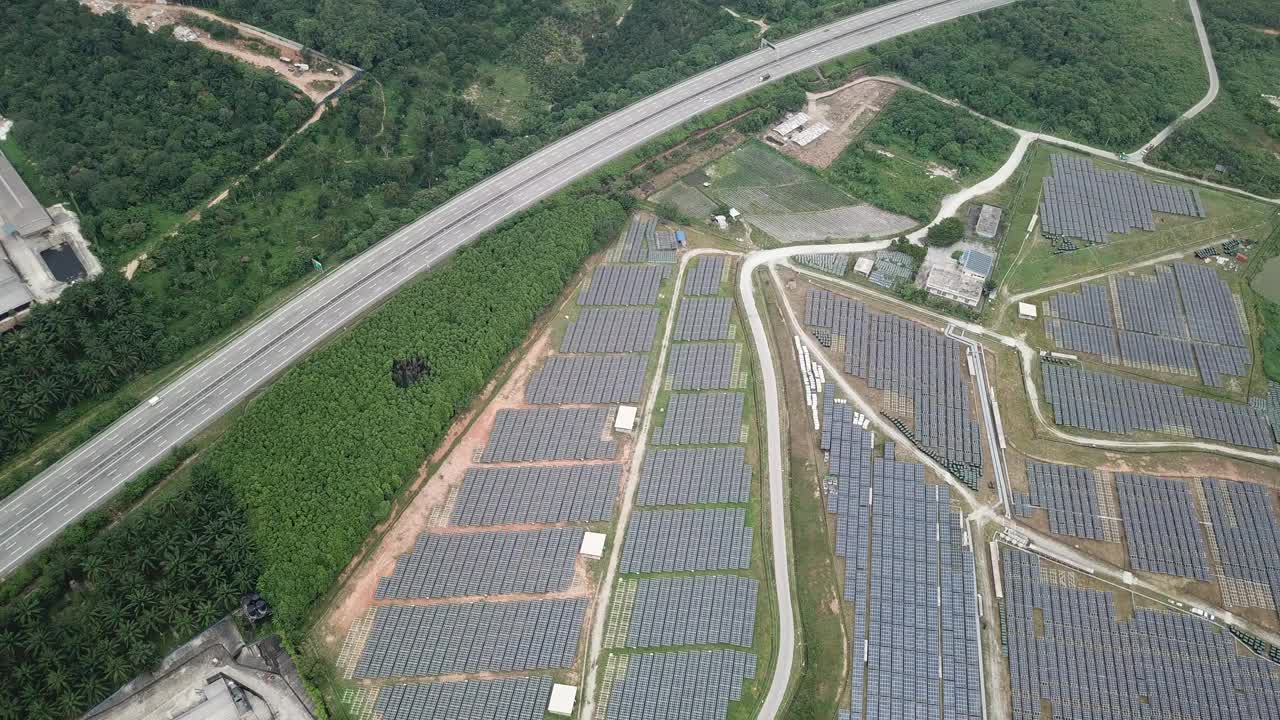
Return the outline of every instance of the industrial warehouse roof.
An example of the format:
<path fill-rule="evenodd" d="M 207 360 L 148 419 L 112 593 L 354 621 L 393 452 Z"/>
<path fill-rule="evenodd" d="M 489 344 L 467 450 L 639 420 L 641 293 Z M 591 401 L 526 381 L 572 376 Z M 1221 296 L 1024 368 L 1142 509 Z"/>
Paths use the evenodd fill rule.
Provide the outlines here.
<path fill-rule="evenodd" d="M 0 314 L 6 314 L 33 302 L 33 298 L 21 279 L 0 252 Z"/>
<path fill-rule="evenodd" d="M 20 235 L 29 235 L 40 232 L 52 225 L 52 220 L 14 168 L 4 155 L 0 152 L 0 228 L 5 232 L 15 232 Z"/>

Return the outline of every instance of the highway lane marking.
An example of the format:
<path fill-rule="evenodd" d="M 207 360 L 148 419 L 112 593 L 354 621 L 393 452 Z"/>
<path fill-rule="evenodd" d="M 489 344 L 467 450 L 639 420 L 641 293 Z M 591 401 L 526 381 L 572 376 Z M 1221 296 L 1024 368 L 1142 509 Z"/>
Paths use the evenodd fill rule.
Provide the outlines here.
<path fill-rule="evenodd" d="M 522 193 L 527 199 L 512 198 L 503 204 L 528 207 L 544 196 L 546 189 L 562 187 L 580 174 L 576 169 L 582 166 L 581 157 L 574 158 L 575 146 L 598 144 L 615 132 L 610 130 L 625 123 L 628 117 L 634 117 L 642 107 L 655 107 L 661 102 L 678 111 L 669 115 L 688 113 L 686 104 L 698 95 L 684 92 L 686 88 L 719 81 L 724 86 L 723 78 L 739 72 L 748 73 L 748 68 L 767 67 L 769 63 L 762 50 L 688 79 L 582 129 L 576 137 L 572 135 L 525 159 L 548 164 L 564 151 L 571 154 L 560 162 L 566 166 L 546 183 L 539 183 L 531 191 Z M 433 236 L 442 231 L 430 229 L 451 218 L 485 207 L 481 195 L 484 188 L 506 186 L 518 191 L 534 179 L 523 177 L 539 166 L 535 163 L 518 162 L 510 168 L 487 179 L 439 209 L 439 213 L 413 223 L 390 236 L 395 246 L 384 245 L 378 250 L 340 268 L 297 298 L 298 302 L 282 308 L 273 317 L 265 318 L 256 333 L 276 326 L 277 318 L 281 324 L 291 321 L 310 306 L 309 301 L 319 298 L 335 299 L 351 291 L 351 286 L 343 287 L 341 282 L 387 257 L 403 245 L 414 241 L 414 234 L 426 231 Z M 619 153 L 661 133 L 650 128 L 674 127 L 680 123 L 663 116 L 667 113 L 651 114 L 627 127 L 633 130 L 618 149 Z M 429 258 L 433 259 L 460 246 L 475 237 L 464 232 L 457 242 L 446 241 L 441 251 L 431 253 Z M 856 33 L 869 18 L 855 16 L 833 27 L 850 28 Z M 816 36 L 816 31 L 790 44 L 785 47 L 801 49 Z M 310 346 L 290 351 L 286 350 L 286 359 L 276 366 L 287 365 Z M 282 342 L 293 333 L 291 328 L 289 332 L 278 335 L 262 349 L 275 350 L 277 342 Z M 748 87 L 752 83 L 731 81 L 716 96 L 723 96 L 735 87 Z M 231 359 L 223 356 L 209 368 L 224 368 Z M 349 319 L 350 315 L 329 326 L 327 332 L 339 329 Z M 847 52 L 832 44 L 828 53 L 834 57 Z M 249 342 L 241 342 L 226 348 L 227 353 L 242 349 Z M 125 419 L 134 423 L 145 421 L 145 412 Z M 101 443 L 90 442 L 85 448 L 86 452 L 101 449 Z M 187 395 L 210 397 L 198 388 Z M 64 471 L 73 474 L 77 471 L 68 463 Z M 183 410 L 185 414 L 197 410 L 198 404 Z M 120 459 L 108 456 L 105 462 L 118 463 Z M 414 268 L 410 276 L 430 267 Z M 162 428 L 148 429 L 148 434 L 157 434 Z M 310 323 L 312 319 L 304 318 L 300 323 Z M 475 230 L 475 236 L 483 232 L 482 228 Z M 359 278 L 356 284 L 364 282 L 366 278 Z M 826 27 L 822 32 L 829 32 L 832 27 Z M 385 272 L 387 268 L 380 268 L 377 273 Z M 726 99 L 739 93 L 735 90 Z M 407 252 L 417 251 L 412 247 Z M 308 346 L 312 336 L 308 335 Z"/>

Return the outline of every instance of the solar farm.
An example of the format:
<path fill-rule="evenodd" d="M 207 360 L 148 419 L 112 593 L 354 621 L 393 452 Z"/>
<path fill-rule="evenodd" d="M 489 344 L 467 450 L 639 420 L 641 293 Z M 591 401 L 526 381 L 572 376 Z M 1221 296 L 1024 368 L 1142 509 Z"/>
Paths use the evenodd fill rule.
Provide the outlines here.
<path fill-rule="evenodd" d="M 1131 434 L 1141 431 L 1155 432 L 1216 441 L 1267 451 L 1274 450 L 1276 440 L 1268 420 L 1251 406 L 1186 394 L 1180 386 L 1135 380 L 1102 372 L 1042 362 L 1041 371 L 1045 400 L 1052 408 L 1056 424 L 1105 433 Z"/>
<path fill-rule="evenodd" d="M 654 346 L 664 314 L 659 305 L 672 273 L 676 239 L 652 218 L 639 217 L 580 291 L 555 351 L 529 361 L 527 375 L 514 374 L 506 400 L 494 403 L 473 444 L 459 458 L 454 479 L 417 521 L 425 529 L 381 571 L 363 612 L 350 627 L 338 661 L 345 677 L 362 682 L 351 704 L 359 718 L 401 720 L 473 718 L 543 719 L 552 699 L 552 684 L 574 676 L 581 665 L 593 587 L 588 532 L 608 531 L 628 471 L 621 454 L 627 440 L 614 427 L 618 404 L 643 405 Z M 639 613 L 630 624 L 636 642 L 650 648 L 666 638 L 713 646 L 724 636 L 750 649 L 757 581 L 740 573 L 750 565 L 753 528 L 745 521 L 751 473 L 740 448 L 694 448 L 686 455 L 655 456 L 645 477 L 660 504 L 695 504 L 707 488 L 677 482 L 709 470 L 721 473 L 721 483 L 711 488 L 714 502 L 740 502 L 739 508 L 666 507 L 645 511 L 631 530 L 647 528 L 660 537 L 628 541 L 630 551 L 648 574 L 658 567 L 733 567 L 722 583 L 705 587 L 683 583 L 647 585 L 639 595 Z M 693 344 L 680 376 L 696 386 L 730 381 L 740 359 L 736 344 Z M 652 625 L 666 606 L 696 602 L 709 588 L 721 597 L 733 590 L 740 603 L 710 608 L 681 627 Z M 729 267 L 721 258 L 704 258 L 697 287 L 718 294 Z M 754 657 L 752 661 L 725 690 L 732 695 L 754 671 Z M 673 562 L 665 558 L 664 543 L 678 542 L 683 553 Z M 740 402 L 731 440 L 741 440 Z M 731 584 L 750 580 L 750 588 Z M 706 628 L 692 621 L 703 616 Z"/>
<path fill-rule="evenodd" d="M 1014 720 L 1039 720 L 1044 717 L 1119 720 L 1135 718 L 1195 718 L 1209 720 L 1280 717 L 1280 666 L 1253 655 L 1237 653 L 1233 636 L 1192 615 L 1135 606 L 1131 617 L 1121 617 L 1114 593 L 1080 587 L 1073 572 L 1058 571 L 1036 556 L 1007 548 L 1002 552 L 1003 602 L 1001 606 L 1001 641 L 1009 666 Z"/>
<path fill-rule="evenodd" d="M 1210 266 L 1180 262 L 1157 267 L 1151 275 L 1114 275 L 1102 281 L 1085 284 L 1077 290 L 1054 293 L 1044 304 L 1045 330 L 1050 339 L 1063 350 L 1097 355 L 1106 363 L 1169 374 L 1198 377 L 1205 386 L 1224 387 L 1228 377 L 1247 377 L 1253 360 L 1247 342 L 1248 328 L 1240 301 L 1217 272 Z"/>
<path fill-rule="evenodd" d="M 1050 157 L 1053 174 L 1044 178 L 1040 211 L 1042 232 L 1049 237 L 1074 238 L 1097 244 L 1106 244 L 1109 234 L 1123 234 L 1136 229 L 1155 230 L 1154 212 L 1205 218 L 1206 212 L 1197 190 L 1148 181 L 1135 173 L 1101 169 L 1088 159 L 1055 154 Z"/>
<path fill-rule="evenodd" d="M 984 458 L 979 426 L 972 400 L 972 387 L 962 345 L 944 334 L 902 318 L 873 311 L 860 302 L 819 289 L 810 289 L 806 295 L 804 321 L 822 344 L 844 354 L 843 369 L 848 374 L 866 381 L 870 388 L 879 391 L 882 410 L 921 448 L 975 489 L 982 475 Z"/>
<path fill-rule="evenodd" d="M 733 331 L 733 305 L 725 281 L 729 265 L 723 258 L 703 256 L 686 269 L 652 431 L 637 481 L 635 505 L 622 538 L 619 574 L 609 607 L 605 635 L 606 658 L 596 716 L 612 720 L 720 720 L 756 686 L 758 659 L 755 653 L 764 572 L 753 558 L 761 552 L 753 519 L 753 468 L 749 458 L 749 421 L 743 346 Z"/>
<path fill-rule="evenodd" d="M 827 510 L 835 515 L 835 553 L 844 560 L 843 601 L 852 609 L 851 646 L 851 705 L 838 715 L 843 720 L 918 718 L 976 719 L 984 717 L 978 659 L 980 653 L 974 560 L 965 540 L 959 513 L 954 512 L 948 488 L 925 483 L 924 466 L 898 460 L 893 442 L 885 442 L 882 456 L 875 457 L 873 434 L 865 430 L 848 404 L 832 403 L 822 442 L 828 458 Z"/>

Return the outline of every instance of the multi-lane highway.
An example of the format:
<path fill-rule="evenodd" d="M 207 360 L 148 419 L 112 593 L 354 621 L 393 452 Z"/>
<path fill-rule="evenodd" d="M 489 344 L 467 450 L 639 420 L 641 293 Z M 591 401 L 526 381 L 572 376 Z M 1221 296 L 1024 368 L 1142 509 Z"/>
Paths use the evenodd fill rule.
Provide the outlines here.
<path fill-rule="evenodd" d="M 0 506 L 0 574 L 7 573 L 66 526 L 177 445 L 185 441 L 337 331 L 469 241 L 624 152 L 682 124 L 706 110 L 787 75 L 885 40 L 958 17 L 1007 4 L 1016 0 L 901 0 L 799 35 L 714 68 L 627 107 L 543 149 L 464 192 L 337 269 L 166 386 L 154 404 L 144 403 L 27 484 Z"/>

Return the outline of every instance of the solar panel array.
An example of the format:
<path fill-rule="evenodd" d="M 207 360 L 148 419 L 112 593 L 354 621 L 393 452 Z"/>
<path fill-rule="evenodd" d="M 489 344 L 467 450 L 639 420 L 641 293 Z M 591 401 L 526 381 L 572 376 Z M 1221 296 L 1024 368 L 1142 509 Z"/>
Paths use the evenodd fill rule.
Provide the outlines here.
<path fill-rule="evenodd" d="M 1275 437 L 1280 440 L 1280 383 L 1269 381 L 1266 386 L 1264 395 L 1257 397 L 1251 397 L 1249 401 L 1250 406 L 1270 423 Z"/>
<path fill-rule="evenodd" d="M 753 531 L 746 524 L 746 510 L 741 508 L 715 508 L 711 509 L 651 510 L 636 512 L 627 528 L 620 568 L 622 573 L 684 572 L 749 568 Z"/>
<path fill-rule="evenodd" d="M 1197 190 L 1151 182 L 1133 172 L 1104 170 L 1094 165 L 1090 160 L 1058 154 L 1051 154 L 1052 173 L 1044 177 L 1040 213 L 1042 231 L 1049 236 L 1078 238 L 1097 244 L 1106 244 L 1108 233 L 1123 234 L 1137 229 L 1156 230 L 1153 212 L 1205 218 L 1206 213 Z"/>
<path fill-rule="evenodd" d="M 1097 481 L 1093 473 L 1087 468 L 1028 460 L 1026 464 L 1030 504 L 1047 509 L 1050 532 L 1095 540 L 1105 540 L 1104 528 L 1100 516 Z"/>
<path fill-rule="evenodd" d="M 1247 345 L 1246 332 L 1241 320 L 1234 295 L 1215 270 L 1208 266 L 1177 262 L 1173 267 L 1182 296 L 1189 335 L 1194 340 L 1223 345 L 1242 347 Z"/>
<path fill-rule="evenodd" d="M 641 399 L 648 357 L 638 355 L 580 355 L 576 356 L 554 355 L 548 358 L 542 367 L 533 373 L 526 388 L 526 401 L 531 404 L 586 404 L 635 403 Z"/>
<path fill-rule="evenodd" d="M 499 409 L 489 441 L 481 456 L 481 462 L 521 462 L 563 460 L 589 460 L 610 459 L 616 456 L 617 446 L 613 440 L 602 439 L 609 411 L 604 408 L 541 408 L 537 409 Z"/>
<path fill-rule="evenodd" d="M 709 650 L 692 652 L 676 652 L 614 656 L 610 663 L 625 665 L 625 673 L 609 695 L 604 714 L 605 720 L 707 720 L 726 717 L 730 702 L 741 698 L 745 679 L 755 678 L 756 659 L 753 654 L 735 650 Z"/>
<path fill-rule="evenodd" d="M 1267 421 L 1249 406 L 1184 394 L 1183 388 L 1167 384 L 1133 380 L 1109 374 L 1042 362 L 1041 366 L 1045 400 L 1053 407 L 1056 424 L 1103 432 L 1129 434 L 1140 431 L 1169 432 L 1270 451 L 1276 443 Z"/>
<path fill-rule="evenodd" d="M 675 345 L 671 348 L 669 360 L 670 389 L 694 391 L 728 389 L 737 385 L 735 375 L 740 345 L 734 343 L 692 343 Z"/>
<path fill-rule="evenodd" d="M 488 720 L 543 720 L 553 685 L 551 677 L 524 677 L 506 679 L 425 684 L 403 684 L 387 686 L 380 689 L 374 707 L 375 714 L 382 720 L 454 720 L 474 718 L 484 718 Z"/>
<path fill-rule="evenodd" d="M 1103 285 L 1091 283 L 1080 286 L 1078 292 L 1065 291 L 1057 293 L 1050 297 L 1047 308 L 1047 316 L 1094 325 L 1109 327 L 1115 327 L 1108 288 Z"/>
<path fill-rule="evenodd" d="M 419 606 L 382 606 L 377 608 L 369 636 L 353 674 L 358 678 L 401 677 L 424 677 L 451 674 L 566 668 L 573 666 L 587 602 L 585 598 L 494 603 L 484 602 Z"/>
<path fill-rule="evenodd" d="M 579 295 L 578 304 L 584 306 L 609 306 L 652 305 L 657 302 L 660 284 L 670 275 L 671 267 L 664 265 L 601 265 L 595 269 L 589 284 Z"/>
<path fill-rule="evenodd" d="M 1274 494 L 1263 485 L 1236 481 L 1204 478 L 1202 482 L 1213 539 L 1224 576 L 1254 582 L 1269 588 L 1274 607 L 1280 608 L 1280 525 L 1277 519 Z"/>
<path fill-rule="evenodd" d="M 1179 308 L 1181 302 L 1174 274 L 1167 266 L 1156 267 L 1154 276 L 1117 276 L 1112 279 L 1118 300 L 1118 312 L 1125 328 L 1138 332 L 1171 337 L 1184 338 L 1188 334 Z"/>
<path fill-rule="evenodd" d="M 656 234 L 657 218 L 653 216 L 636 215 L 632 219 L 621 247 L 621 261 L 628 263 L 643 263 L 649 261 L 650 247 L 654 240 Z"/>
<path fill-rule="evenodd" d="M 759 582 L 752 578 L 728 575 L 642 579 L 638 581 L 634 606 L 625 646 L 631 648 L 728 644 L 750 648 L 753 643 Z"/>
<path fill-rule="evenodd" d="M 836 276 L 843 277 L 847 272 L 850 255 L 845 254 L 825 253 L 821 254 L 803 254 L 795 257 L 796 261 L 802 264 Z"/>
<path fill-rule="evenodd" d="M 528 593 L 546 593 L 566 590 L 572 582 L 575 562 L 584 532 L 578 529 L 551 528 L 523 532 L 421 533 L 412 552 L 398 558 L 393 574 L 379 579 L 375 599 L 435 598 Z"/>
<path fill-rule="evenodd" d="M 1188 487 L 1184 482 L 1133 473 L 1117 473 L 1115 477 L 1131 566 L 1135 569 L 1191 578 L 1208 581 L 1205 545 Z"/>
<path fill-rule="evenodd" d="M 731 444 L 742 442 L 744 397 L 740 392 L 727 393 L 674 394 L 669 397 L 663 425 L 654 431 L 653 439 L 654 445 L 686 445 Z"/>
<path fill-rule="evenodd" d="M 637 502 L 643 506 L 749 503 L 752 468 L 745 462 L 745 450 L 741 447 L 717 447 L 711 448 L 667 449 L 650 451 L 646 455 L 639 480 Z"/>
<path fill-rule="evenodd" d="M 598 522 L 610 519 L 621 476 L 621 464 L 591 464 L 566 466 L 477 467 L 468 469 L 452 512 L 451 524 L 458 526 L 474 526 L 535 523 L 540 524 L 571 522 Z"/>
<path fill-rule="evenodd" d="M 1059 292 L 1050 298 L 1045 325 L 1049 337 L 1063 349 L 1100 355 L 1105 362 L 1120 363 L 1130 367 L 1177 374 L 1195 375 L 1198 371 L 1204 385 L 1223 386 L 1225 375 L 1247 376 L 1252 356 L 1245 342 L 1244 323 L 1231 290 L 1211 267 L 1177 262 L 1170 266 L 1157 267 L 1153 275 L 1112 277 L 1110 281 L 1117 304 L 1113 315 L 1109 289 L 1096 283 L 1083 286 L 1080 293 Z"/>
<path fill-rule="evenodd" d="M 1073 321 L 1046 317 L 1045 324 L 1046 335 L 1059 347 L 1068 350 L 1099 355 L 1105 362 L 1116 363 L 1120 361 L 1120 348 L 1116 332 L 1113 328 L 1090 325 Z"/>
<path fill-rule="evenodd" d="M 873 436 L 854 421 L 853 410 L 846 404 L 834 404 L 830 414 L 828 508 L 836 514 L 836 553 L 846 560 L 843 598 L 854 609 L 851 637 L 853 707 L 842 718 L 936 718 L 977 720 L 983 716 L 978 654 L 975 575 L 972 555 L 964 550 L 959 515 L 950 511 L 950 492 L 944 487 L 925 484 L 923 466 L 897 461 L 894 443 L 885 443 L 883 458 L 872 458 Z"/>
<path fill-rule="evenodd" d="M 980 477 L 983 460 L 980 426 L 970 401 L 970 379 L 962 345 L 937 331 L 901 318 L 869 311 L 860 303 L 824 290 L 809 289 L 806 305 L 806 323 L 812 327 L 826 329 L 843 338 L 845 357 L 844 372 L 865 379 L 872 388 L 883 391 L 882 406 L 888 415 L 913 422 L 912 439 L 951 470 L 967 477 Z"/>
<path fill-rule="evenodd" d="M 1231 635 L 1191 616 L 1135 607 L 1132 621 L 1118 622 L 1113 593 L 1070 587 L 1045 581 L 1040 558 L 1006 548 L 1002 560 L 1004 637 L 1009 658 L 1013 720 L 1038 720 L 1048 717 L 1076 720 L 1113 720 L 1193 718 L 1200 720 L 1236 720 L 1280 717 L 1280 680 L 1275 667 L 1259 657 L 1238 655 Z"/>
<path fill-rule="evenodd" d="M 683 299 L 680 303 L 678 316 L 673 335 L 674 341 L 707 341 L 732 339 L 730 321 L 732 306 L 731 299 L 723 297 L 696 297 Z"/>
<path fill-rule="evenodd" d="M 608 353 L 649 352 L 652 348 L 659 318 L 658 310 L 645 308 L 623 309 L 582 309 L 579 317 L 569 324 L 558 350 L 567 353 Z"/>
<path fill-rule="evenodd" d="M 688 271 L 688 275 L 685 281 L 683 292 L 686 295 L 715 295 L 719 293 L 725 272 L 725 260 L 723 256 L 703 256 L 696 260 Z"/>

